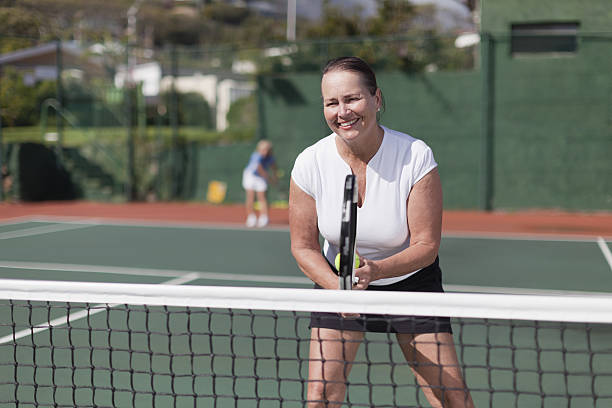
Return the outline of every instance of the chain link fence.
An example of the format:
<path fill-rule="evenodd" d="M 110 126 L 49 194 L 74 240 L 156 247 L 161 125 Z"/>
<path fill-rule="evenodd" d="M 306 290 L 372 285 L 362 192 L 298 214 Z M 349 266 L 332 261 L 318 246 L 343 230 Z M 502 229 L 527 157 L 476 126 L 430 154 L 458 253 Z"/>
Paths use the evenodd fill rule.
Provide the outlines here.
<path fill-rule="evenodd" d="M 512 39 L 507 35 L 481 33 L 480 42 L 457 48 L 455 36 L 361 38 L 274 44 L 260 48 L 223 47 L 203 48 L 171 46 L 149 50 L 124 44 L 79 44 L 67 42 L 38 43 L 24 38 L 20 48 L 0 54 L 0 158 L 4 172 L 10 174 L 11 185 L 3 189 L 4 196 L 25 200 L 80 198 L 108 201 L 143 200 L 206 200 L 211 183 L 227 186 L 219 202 L 241 202 L 244 194 L 240 182 L 241 173 L 258 139 L 267 138 L 273 142 L 278 162 L 284 174 L 269 193 L 272 203 L 286 204 L 290 169 L 296 156 L 305 147 L 329 133 L 321 114 L 319 71 L 330 58 L 355 54 L 367 60 L 377 72 L 387 107 L 381 123 L 421 138 L 433 147 L 442 172 L 446 208 L 514 209 L 519 208 L 612 209 L 612 177 L 599 177 L 612 172 L 609 159 L 612 155 L 609 94 L 612 90 L 610 53 L 612 35 L 579 36 L 577 49 L 570 53 L 513 54 Z M 32 165 L 48 159 L 47 167 L 61 171 L 42 170 Z"/>

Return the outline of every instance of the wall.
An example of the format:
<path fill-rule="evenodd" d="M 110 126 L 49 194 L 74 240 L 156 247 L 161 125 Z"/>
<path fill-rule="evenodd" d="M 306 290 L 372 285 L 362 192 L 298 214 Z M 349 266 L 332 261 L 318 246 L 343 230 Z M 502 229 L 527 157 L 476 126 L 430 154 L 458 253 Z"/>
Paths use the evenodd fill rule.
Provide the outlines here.
<path fill-rule="evenodd" d="M 563 21 L 581 21 L 582 33 L 593 33 L 610 32 L 612 20 L 612 8 L 609 0 L 563 0 L 481 0 L 481 32 L 507 33 L 511 23 L 524 22 Z"/>
<path fill-rule="evenodd" d="M 612 35 L 609 31 L 612 23 L 612 9 L 608 0 L 588 1 L 588 8 L 582 1 L 576 0 L 534 2 L 526 0 L 484 0 L 482 8 L 482 30 L 493 33 L 494 78 L 492 82 L 494 111 L 494 207 L 499 208 L 517 208 L 534 207 L 596 210 L 612 210 L 612 113 L 610 102 L 612 91 Z M 553 53 L 512 55 L 510 45 L 510 27 L 512 23 L 549 22 L 564 22 L 579 21 L 578 45 L 576 53 L 558 54 Z"/>
<path fill-rule="evenodd" d="M 431 146 L 438 162 L 444 189 L 446 208 L 474 208 L 478 206 L 479 172 L 481 150 L 480 143 L 480 91 L 479 76 L 473 72 L 412 75 L 396 72 L 385 72 L 378 75 L 379 85 L 383 91 L 386 107 L 381 120 L 383 125 L 403 131 L 423 140 Z M 320 90 L 320 74 L 315 73 L 260 77 L 259 81 L 262 134 L 273 142 L 280 166 L 289 172 L 297 155 L 306 147 L 331 132 L 323 120 Z"/>
<path fill-rule="evenodd" d="M 556 208 L 570 210 L 611 210 L 612 206 L 612 123 L 610 100 L 612 85 L 610 61 L 612 38 L 581 38 L 579 52 L 574 56 L 541 57 L 513 59 L 509 56 L 509 40 L 499 36 L 494 39 L 492 79 L 488 84 L 481 76 L 482 72 L 445 72 L 410 75 L 398 72 L 381 72 L 378 77 L 387 105 L 382 124 L 408 133 L 429 143 L 439 163 L 442 176 L 446 208 L 473 209 L 482 207 L 483 153 L 483 121 L 490 120 L 492 132 L 492 208 L 508 210 L 539 208 Z M 261 136 L 272 140 L 281 165 L 289 172 L 297 153 L 330 132 L 323 120 L 320 97 L 320 75 L 314 73 L 261 77 L 259 81 Z M 489 88 L 493 96 L 491 109 L 487 109 L 482 99 L 483 87 Z"/>

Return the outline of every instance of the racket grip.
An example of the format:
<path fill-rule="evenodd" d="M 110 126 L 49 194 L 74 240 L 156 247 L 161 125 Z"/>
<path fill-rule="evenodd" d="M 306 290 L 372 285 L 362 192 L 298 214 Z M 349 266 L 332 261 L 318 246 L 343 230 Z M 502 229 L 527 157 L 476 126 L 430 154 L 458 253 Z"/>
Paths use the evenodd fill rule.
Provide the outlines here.
<path fill-rule="evenodd" d="M 349 276 L 341 276 L 339 277 L 340 285 L 340 290 L 352 290 L 352 285 L 353 287 L 352 280 L 352 274 L 347 275 Z"/>

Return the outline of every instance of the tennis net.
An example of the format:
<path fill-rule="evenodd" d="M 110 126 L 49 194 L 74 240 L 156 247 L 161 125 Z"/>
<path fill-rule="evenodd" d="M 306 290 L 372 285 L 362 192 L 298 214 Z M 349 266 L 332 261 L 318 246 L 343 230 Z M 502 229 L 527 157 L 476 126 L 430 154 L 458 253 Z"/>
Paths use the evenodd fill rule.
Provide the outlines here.
<path fill-rule="evenodd" d="M 296 289 L 221 287 L 0 280 L 0 406 L 116 407 L 303 407 L 307 398 L 310 332 L 309 311 L 451 316 L 459 366 L 476 407 L 603 407 L 612 405 L 612 298 L 604 296 L 552 296 L 449 293 L 398 293 Z M 353 363 L 343 407 L 428 407 L 428 403 L 394 337 L 391 333 L 367 333 Z"/>

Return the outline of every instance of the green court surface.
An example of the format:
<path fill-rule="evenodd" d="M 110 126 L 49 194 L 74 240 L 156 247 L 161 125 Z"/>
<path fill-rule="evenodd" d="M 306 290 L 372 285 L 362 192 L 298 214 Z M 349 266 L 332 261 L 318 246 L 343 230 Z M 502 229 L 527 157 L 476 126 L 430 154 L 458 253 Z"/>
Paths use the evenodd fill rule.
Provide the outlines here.
<path fill-rule="evenodd" d="M 12 341 L 12 325 L 46 322 L 66 316 L 66 304 L 52 304 L 51 308 L 40 302 L 18 302 L 10 304 L 2 300 L 0 324 L 0 402 L 21 400 L 18 406 L 94 406 L 302 407 L 308 366 L 308 314 L 218 310 L 214 315 L 205 310 L 117 305 L 98 307 L 65 328 L 40 331 Z M 229 227 L 43 222 L 0 224 L 0 278 L 137 283 L 311 288 L 290 254 L 287 228 L 257 230 Z M 485 327 L 470 319 L 454 321 L 453 329 L 466 378 L 477 406 L 511 407 L 606 406 L 612 403 L 612 352 L 610 346 L 612 328 L 604 325 L 559 324 L 494 321 Z M 602 239 L 554 239 L 444 236 L 440 256 L 447 291 L 518 292 L 551 294 L 584 291 L 612 294 L 612 271 L 609 243 Z M 408 365 L 388 362 L 404 360 L 393 336 L 368 334 L 369 343 L 361 348 L 351 375 L 347 400 L 350 406 L 429 406 L 418 391 Z M 70 314 L 84 309 L 81 304 L 71 306 Z"/>

